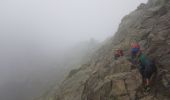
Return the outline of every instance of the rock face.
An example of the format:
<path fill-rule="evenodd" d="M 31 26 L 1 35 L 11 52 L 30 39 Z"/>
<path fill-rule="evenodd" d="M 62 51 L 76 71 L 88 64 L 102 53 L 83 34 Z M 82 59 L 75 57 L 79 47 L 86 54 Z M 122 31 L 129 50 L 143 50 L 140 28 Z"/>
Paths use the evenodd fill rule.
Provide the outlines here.
<path fill-rule="evenodd" d="M 105 79 L 99 83 L 93 91 L 94 92 L 90 91 L 92 93 L 87 93 L 90 95 L 86 95 L 86 94 L 82 96 L 82 100 L 133 100 L 131 99 L 135 100 L 137 97 L 136 95 L 138 87 L 139 87 L 141 83 L 141 79 L 136 70 L 132 70 L 131 72 L 127 72 L 121 73 L 116 74 L 105 77 Z M 84 91 L 86 92 L 89 91 L 90 87 L 89 88 L 88 90 L 87 87 Z"/>
<path fill-rule="evenodd" d="M 53 90 L 54 92 L 48 94 L 44 97 L 38 100 L 169 100 L 170 98 L 170 37 L 170 0 L 149 0 L 147 4 L 141 4 L 135 11 L 124 17 L 115 36 L 105 42 L 103 46 L 96 52 L 88 63 L 83 65 L 75 74 L 65 80 L 61 85 L 59 89 Z M 157 75 L 153 79 L 151 92 L 148 94 L 143 93 L 142 82 L 141 77 L 136 69 L 131 68 L 131 64 L 128 62 L 126 57 L 119 58 L 117 61 L 113 60 L 113 49 L 117 48 L 121 48 L 125 50 L 126 55 L 130 47 L 130 43 L 134 40 L 139 41 L 145 53 L 156 62 L 158 69 Z"/>

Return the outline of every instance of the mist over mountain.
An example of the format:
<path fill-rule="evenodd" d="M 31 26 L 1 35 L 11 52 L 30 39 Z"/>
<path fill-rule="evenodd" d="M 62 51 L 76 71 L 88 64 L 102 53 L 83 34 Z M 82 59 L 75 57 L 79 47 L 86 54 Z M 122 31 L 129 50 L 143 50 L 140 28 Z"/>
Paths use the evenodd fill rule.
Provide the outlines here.
<path fill-rule="evenodd" d="M 89 57 L 91 53 L 95 51 L 95 49 L 99 46 L 98 42 L 94 40 L 90 40 L 90 41 L 80 43 L 73 47 L 67 50 L 62 54 L 61 53 L 59 57 L 56 53 L 57 52 L 49 52 L 51 53 L 46 52 L 42 52 L 42 50 L 37 50 L 34 46 L 31 50 L 27 45 L 27 49 L 23 48 L 19 48 L 19 50 L 15 52 L 12 48 L 11 50 L 16 53 L 11 53 L 16 55 L 10 55 L 10 57 L 14 57 L 15 58 L 10 58 L 2 59 L 5 61 L 1 62 L 1 66 L 5 66 L 1 69 L 1 80 L 0 88 L 1 86 L 0 93 L 0 97 L 1 99 L 12 100 L 19 100 L 23 99 L 26 100 L 30 100 L 36 97 L 40 96 L 40 94 L 44 93 L 48 88 L 61 82 L 71 69 L 81 66 L 79 64 L 84 62 L 85 63 L 86 62 L 85 57 L 88 61 L 88 55 Z M 10 54 L 9 51 L 8 54 Z M 10 60 L 11 62 L 8 61 Z M 6 76 L 8 77 L 3 77 Z"/>
<path fill-rule="evenodd" d="M 0 100 L 31 100 L 35 98 L 40 97 L 47 91 L 50 91 L 52 87 L 57 87 L 64 79 L 70 75 L 69 71 L 72 70 L 71 72 L 77 71 L 83 64 L 88 66 L 87 62 L 91 61 L 92 55 L 101 47 L 105 44 L 103 41 L 110 36 L 115 35 L 112 33 L 116 32 L 122 17 L 130 12 L 136 8 L 138 4 L 142 2 L 146 2 L 146 0 L 121 0 L 117 1 L 109 0 L 82 0 L 84 1 L 76 0 L 71 1 L 67 0 L 1 0 L 0 3 Z"/>

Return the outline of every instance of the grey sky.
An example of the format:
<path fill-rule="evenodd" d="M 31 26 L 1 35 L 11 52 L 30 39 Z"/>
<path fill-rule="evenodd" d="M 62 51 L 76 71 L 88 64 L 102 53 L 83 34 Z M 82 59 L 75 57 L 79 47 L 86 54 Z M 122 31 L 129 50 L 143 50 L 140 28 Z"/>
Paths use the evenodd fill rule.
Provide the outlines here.
<path fill-rule="evenodd" d="M 145 2 L 148 0 L 1 0 L 0 3 L 0 35 L 5 34 L 4 39 L 14 41 L 23 41 L 27 42 L 38 43 L 43 46 L 48 47 L 53 47 L 57 46 L 63 48 L 71 44 L 81 41 L 87 40 L 90 38 L 94 38 L 98 40 L 103 40 L 107 37 L 112 35 L 117 29 L 121 19 L 125 15 L 136 8 L 141 2 Z"/>

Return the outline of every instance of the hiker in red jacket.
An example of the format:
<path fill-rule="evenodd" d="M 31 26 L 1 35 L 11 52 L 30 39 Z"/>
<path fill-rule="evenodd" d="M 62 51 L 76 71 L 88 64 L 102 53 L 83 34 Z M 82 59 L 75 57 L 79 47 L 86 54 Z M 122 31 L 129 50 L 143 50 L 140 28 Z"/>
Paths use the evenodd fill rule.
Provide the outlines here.
<path fill-rule="evenodd" d="M 131 45 L 131 57 L 132 59 L 136 58 L 136 57 L 138 54 L 140 50 L 140 46 L 137 42 L 133 42 Z"/>
<path fill-rule="evenodd" d="M 124 56 L 123 50 L 121 49 L 116 49 L 114 56 L 116 60 L 117 59 L 122 56 Z"/>

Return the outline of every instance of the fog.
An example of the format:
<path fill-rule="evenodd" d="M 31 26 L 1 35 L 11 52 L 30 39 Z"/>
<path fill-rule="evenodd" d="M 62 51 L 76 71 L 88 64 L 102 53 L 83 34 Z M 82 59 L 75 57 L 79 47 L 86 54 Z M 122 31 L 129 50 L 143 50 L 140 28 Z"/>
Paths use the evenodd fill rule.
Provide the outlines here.
<path fill-rule="evenodd" d="M 84 57 L 83 53 L 84 54 L 91 51 L 79 49 L 81 43 L 85 41 L 90 45 L 88 42 L 92 38 L 99 42 L 101 42 L 107 38 L 113 35 L 117 30 L 118 26 L 121 21 L 122 17 L 126 15 L 135 9 L 141 2 L 146 3 L 148 0 L 0 0 L 0 100 L 31 100 L 36 97 L 40 96 L 47 89 L 62 79 L 64 74 L 71 69 L 73 65 L 79 62 L 78 58 Z M 79 55 L 75 56 L 77 51 L 79 51 Z M 73 57 L 75 60 L 68 59 Z"/>

